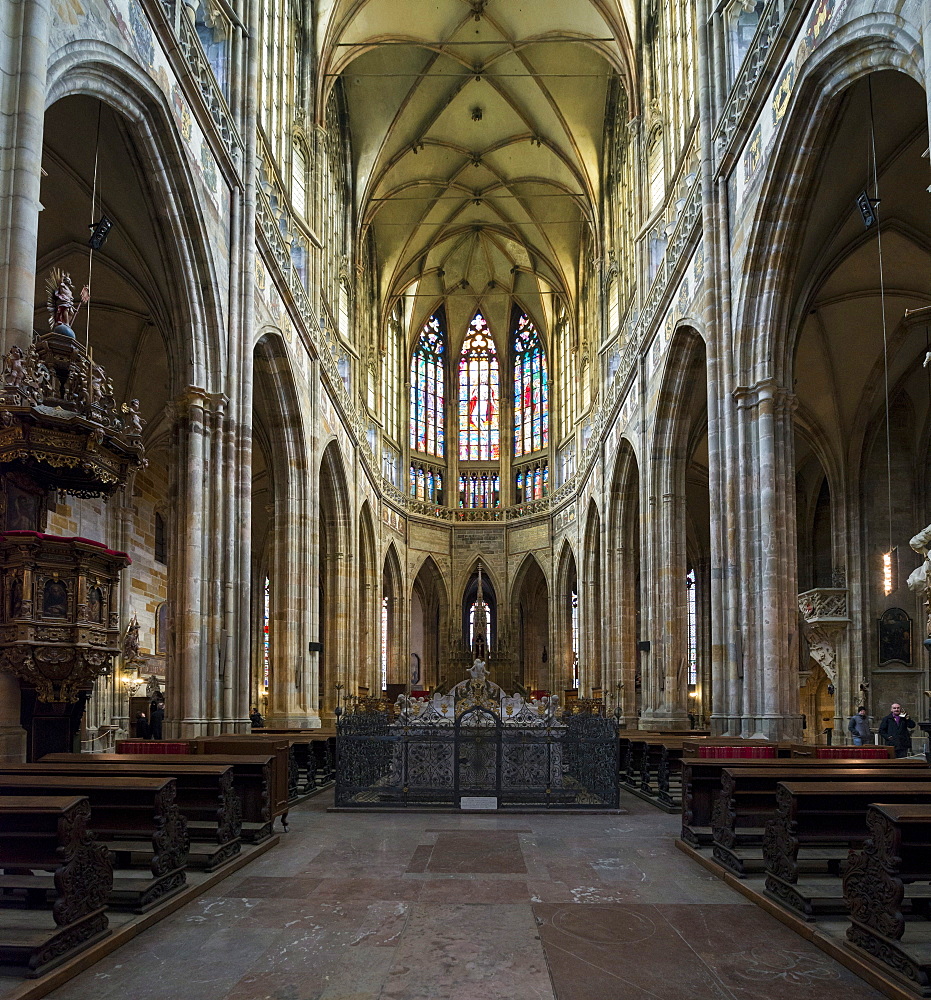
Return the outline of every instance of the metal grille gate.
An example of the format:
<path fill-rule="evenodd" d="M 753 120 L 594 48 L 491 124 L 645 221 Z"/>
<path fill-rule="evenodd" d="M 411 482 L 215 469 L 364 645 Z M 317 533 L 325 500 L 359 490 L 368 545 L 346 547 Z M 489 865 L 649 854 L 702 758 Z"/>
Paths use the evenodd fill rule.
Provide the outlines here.
<path fill-rule="evenodd" d="M 342 718 L 337 729 L 336 806 L 375 807 L 406 805 L 431 805 L 458 808 L 462 796 L 494 796 L 499 807 L 542 806 L 549 808 L 618 808 L 617 730 L 612 720 L 594 715 L 567 716 L 563 723 L 531 725 L 508 725 L 489 708 L 474 707 L 462 713 L 452 725 L 420 725 L 396 721 L 386 712 L 354 712 Z"/>

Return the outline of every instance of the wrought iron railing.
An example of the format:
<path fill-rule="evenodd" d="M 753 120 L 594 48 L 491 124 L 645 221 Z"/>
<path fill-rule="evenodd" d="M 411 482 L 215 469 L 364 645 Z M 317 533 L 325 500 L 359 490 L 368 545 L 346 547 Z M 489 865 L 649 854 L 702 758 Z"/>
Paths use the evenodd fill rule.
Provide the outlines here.
<path fill-rule="evenodd" d="M 497 808 L 538 806 L 549 809 L 617 809 L 619 794 L 616 727 L 612 719 L 596 715 L 572 715 L 561 722 L 544 718 L 537 724 L 509 724 L 490 708 L 472 707 L 447 724 L 419 725 L 403 718 L 395 721 L 390 712 L 354 712 L 341 719 L 337 730 L 336 806 L 355 808 L 377 808 L 430 805 L 460 808 L 469 797 L 493 798 Z"/>

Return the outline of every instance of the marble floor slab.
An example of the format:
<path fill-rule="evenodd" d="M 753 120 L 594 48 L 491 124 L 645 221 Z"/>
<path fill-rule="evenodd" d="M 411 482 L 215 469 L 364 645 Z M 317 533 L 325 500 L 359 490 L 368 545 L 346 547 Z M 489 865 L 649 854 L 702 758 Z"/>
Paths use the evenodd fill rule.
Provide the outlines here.
<path fill-rule="evenodd" d="M 53 1000 L 315 1000 L 751 1000 L 776 996 L 785 1000 L 877 1000 L 881 995 L 674 848 L 680 820 L 624 795 L 624 815 L 439 815 L 426 813 L 330 813 L 324 795 L 291 810 L 291 830 L 280 845 L 51 994 Z"/>

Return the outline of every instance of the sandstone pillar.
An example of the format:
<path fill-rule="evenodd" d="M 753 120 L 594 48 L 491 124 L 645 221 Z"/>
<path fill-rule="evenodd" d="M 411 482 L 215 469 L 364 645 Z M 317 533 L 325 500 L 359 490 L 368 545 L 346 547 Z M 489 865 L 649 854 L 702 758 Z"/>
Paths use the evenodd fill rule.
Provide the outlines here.
<path fill-rule="evenodd" d="M 0 244 L 5 249 L 0 257 L 0 348 L 4 354 L 15 342 L 25 348 L 31 341 L 33 326 L 38 222 L 50 20 L 51 0 L 11 0 L 4 4 L 0 16 L 0 107 L 0 148 L 5 152 L 0 164 Z"/>
<path fill-rule="evenodd" d="M 741 551 L 742 617 L 745 623 L 742 656 L 743 679 L 742 735 L 753 738 L 801 739 L 801 720 L 798 707 L 798 620 L 792 411 L 795 399 L 789 391 L 768 380 L 737 392 L 742 447 L 739 466 L 745 508 L 743 522 L 745 544 Z"/>
<path fill-rule="evenodd" d="M 665 493 L 659 498 L 651 498 L 653 541 L 653 608 L 649 668 L 643 671 L 644 710 L 641 716 L 641 728 L 657 727 L 666 730 L 688 729 L 686 654 L 687 630 L 685 496 L 679 491 Z"/>
<path fill-rule="evenodd" d="M 173 418 L 172 435 L 174 520 L 168 588 L 171 623 L 165 700 L 167 736 L 176 737 L 209 735 L 210 693 L 208 682 L 208 642 L 207 615 L 210 610 L 205 604 L 205 589 L 210 579 L 207 503 L 208 493 L 207 484 L 212 472 L 208 465 L 211 454 L 208 415 L 209 393 L 192 385 L 170 405 Z"/>

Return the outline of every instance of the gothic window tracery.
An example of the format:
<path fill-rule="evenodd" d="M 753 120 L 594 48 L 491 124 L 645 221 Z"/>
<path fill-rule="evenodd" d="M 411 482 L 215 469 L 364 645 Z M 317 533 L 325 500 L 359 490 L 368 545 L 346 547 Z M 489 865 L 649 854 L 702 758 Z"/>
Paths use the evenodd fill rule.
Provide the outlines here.
<path fill-rule="evenodd" d="M 515 485 L 516 491 L 515 496 L 516 502 L 522 503 L 541 499 L 548 494 L 549 480 L 548 464 L 545 460 L 531 465 L 521 467 L 515 474 Z"/>
<path fill-rule="evenodd" d="M 697 582 L 694 569 L 690 568 L 686 577 L 687 603 L 687 625 L 688 629 L 687 644 L 687 651 L 688 685 L 697 685 L 698 673 L 698 642 L 697 635 L 698 621 L 696 588 Z"/>
<path fill-rule="evenodd" d="M 469 326 L 469 332 L 463 347 L 459 365 L 459 459 L 467 461 L 481 461 L 494 460 L 500 458 L 499 403 L 499 367 L 495 346 L 485 319 L 481 313 L 476 313 Z"/>
<path fill-rule="evenodd" d="M 478 471 L 462 472 L 459 477 L 459 508 L 471 508 L 488 509 L 500 506 L 500 476 L 499 472 Z"/>
<path fill-rule="evenodd" d="M 549 421 L 548 402 L 548 375 L 545 355 L 540 338 L 533 323 L 525 312 L 518 315 L 514 333 L 514 455 L 519 456 L 528 454 L 546 447 L 548 440 Z"/>
<path fill-rule="evenodd" d="M 410 446 L 414 450 L 438 457 L 444 457 L 444 407 L 445 403 L 444 380 L 445 338 L 441 314 L 431 316 L 424 326 L 414 351 L 411 366 Z"/>
<path fill-rule="evenodd" d="M 269 686 L 270 662 L 270 635 L 269 631 L 270 609 L 270 579 L 266 576 L 264 581 L 263 604 L 263 687 L 267 690 Z"/>

